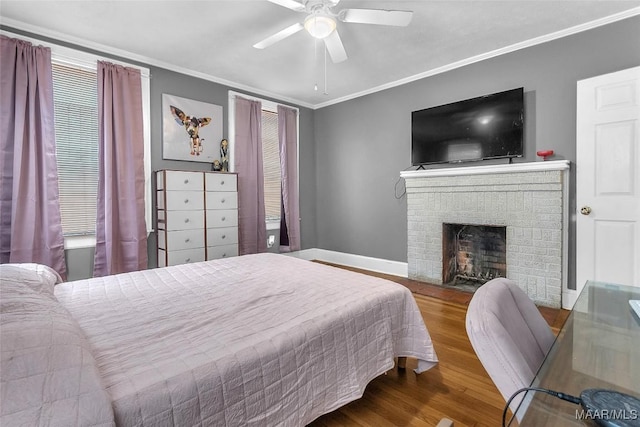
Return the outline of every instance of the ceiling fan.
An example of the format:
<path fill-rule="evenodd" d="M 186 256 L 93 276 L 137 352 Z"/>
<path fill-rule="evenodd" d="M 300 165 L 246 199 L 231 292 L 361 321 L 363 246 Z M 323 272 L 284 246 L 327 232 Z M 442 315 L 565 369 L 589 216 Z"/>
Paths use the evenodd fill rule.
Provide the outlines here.
<path fill-rule="evenodd" d="M 267 0 L 273 3 L 298 12 L 307 13 L 304 23 L 296 23 L 276 33 L 253 45 L 254 48 L 263 49 L 272 45 L 300 31 L 304 28 L 315 38 L 324 40 L 326 48 L 330 55 L 333 62 L 338 63 L 347 59 L 347 54 L 336 28 L 337 20 L 348 23 L 358 23 L 397 26 L 406 26 L 411 22 L 413 11 L 371 9 L 343 9 L 336 12 L 332 10 L 341 0 L 304 0 L 300 2 L 293 0 Z"/>

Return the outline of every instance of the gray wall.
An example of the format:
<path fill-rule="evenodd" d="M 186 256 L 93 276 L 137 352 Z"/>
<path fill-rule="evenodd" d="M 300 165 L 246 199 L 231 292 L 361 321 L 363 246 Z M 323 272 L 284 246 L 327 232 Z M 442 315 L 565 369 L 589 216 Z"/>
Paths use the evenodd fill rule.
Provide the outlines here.
<path fill-rule="evenodd" d="M 320 248 L 404 262 L 407 262 L 407 222 L 405 198 L 397 198 L 403 187 L 399 180 L 399 172 L 410 167 L 410 123 L 411 111 L 518 87 L 525 88 L 526 129 L 525 136 L 526 156 L 518 161 L 530 162 L 538 160 L 534 152 L 543 149 L 553 149 L 557 154 L 551 159 L 565 159 L 576 162 L 576 81 L 583 79 L 640 65 L 640 16 L 619 22 L 508 54 L 343 103 L 315 110 L 315 138 L 317 162 L 317 243 Z M 570 239 L 570 266 L 575 265 L 575 218 L 571 218 Z M 572 163 L 571 212 L 575 212 L 575 163 Z M 571 267 L 569 283 L 574 286 L 575 278 Z"/>
<path fill-rule="evenodd" d="M 5 30 L 96 54 L 149 68 L 151 75 L 151 142 L 152 146 L 151 157 L 152 172 L 161 169 L 210 170 L 211 164 L 194 162 L 162 160 L 162 94 L 165 93 L 223 106 L 224 118 L 223 136 L 228 138 L 228 90 L 244 91 L 198 78 L 118 57 L 62 42 L 5 26 L 0 27 Z M 316 247 L 315 208 L 315 153 L 313 136 L 314 110 L 294 105 L 300 109 L 300 139 L 299 143 L 300 159 L 299 165 L 300 169 L 301 226 L 302 248 Z M 66 250 L 66 256 L 69 280 L 74 280 L 91 277 L 93 268 L 93 248 Z M 148 245 L 149 267 L 157 267 L 156 235 L 153 233 L 149 236 Z M 153 206 L 155 206 L 155 182 L 153 188 Z M 156 216 L 154 211 L 153 216 L 154 229 Z M 263 96 L 247 93 L 264 98 Z"/>

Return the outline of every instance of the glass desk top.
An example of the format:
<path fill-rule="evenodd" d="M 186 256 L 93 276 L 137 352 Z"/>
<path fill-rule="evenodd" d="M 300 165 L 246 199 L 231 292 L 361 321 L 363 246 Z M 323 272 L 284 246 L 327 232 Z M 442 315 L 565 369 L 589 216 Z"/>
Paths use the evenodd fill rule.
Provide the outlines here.
<path fill-rule="evenodd" d="M 640 320 L 631 309 L 628 300 L 640 298 L 640 288 L 592 281 L 585 285 L 565 323 L 531 385 L 577 396 L 585 389 L 601 388 L 619 391 L 640 398 Z M 514 416 L 509 426 L 578 426 L 591 425 L 583 421 L 588 415 L 580 406 L 540 392 L 528 391 L 517 411 L 519 423 Z"/>

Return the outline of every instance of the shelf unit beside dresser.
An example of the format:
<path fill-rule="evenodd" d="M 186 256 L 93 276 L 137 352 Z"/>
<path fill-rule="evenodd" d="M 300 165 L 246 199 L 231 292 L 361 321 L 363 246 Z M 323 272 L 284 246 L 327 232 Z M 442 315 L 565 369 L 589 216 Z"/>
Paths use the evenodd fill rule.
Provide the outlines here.
<path fill-rule="evenodd" d="M 158 263 L 159 267 L 223 258 L 238 255 L 237 178 L 237 174 L 231 173 L 166 170 L 156 171 L 157 197 Z"/>

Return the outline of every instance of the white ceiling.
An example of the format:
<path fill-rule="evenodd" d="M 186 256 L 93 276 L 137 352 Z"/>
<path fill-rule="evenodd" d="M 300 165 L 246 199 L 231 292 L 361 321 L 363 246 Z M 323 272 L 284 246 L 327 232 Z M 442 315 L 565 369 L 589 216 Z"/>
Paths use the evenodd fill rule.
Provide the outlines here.
<path fill-rule="evenodd" d="M 264 50 L 254 49 L 253 44 L 290 25 L 304 20 L 305 15 L 263 0 L 167 1 L 55 1 L 3 0 L 0 4 L 0 24 L 95 48 L 99 50 L 205 78 L 312 108 L 318 108 L 485 58 L 570 34 L 640 13 L 640 1 L 597 0 L 529 1 L 522 0 L 458 1 L 342 0 L 335 9 L 354 8 L 376 8 L 414 11 L 413 19 L 407 28 L 338 22 L 338 29 L 349 59 L 334 65 L 328 57 L 326 67 L 326 95 L 323 47 L 304 30 Z"/>

